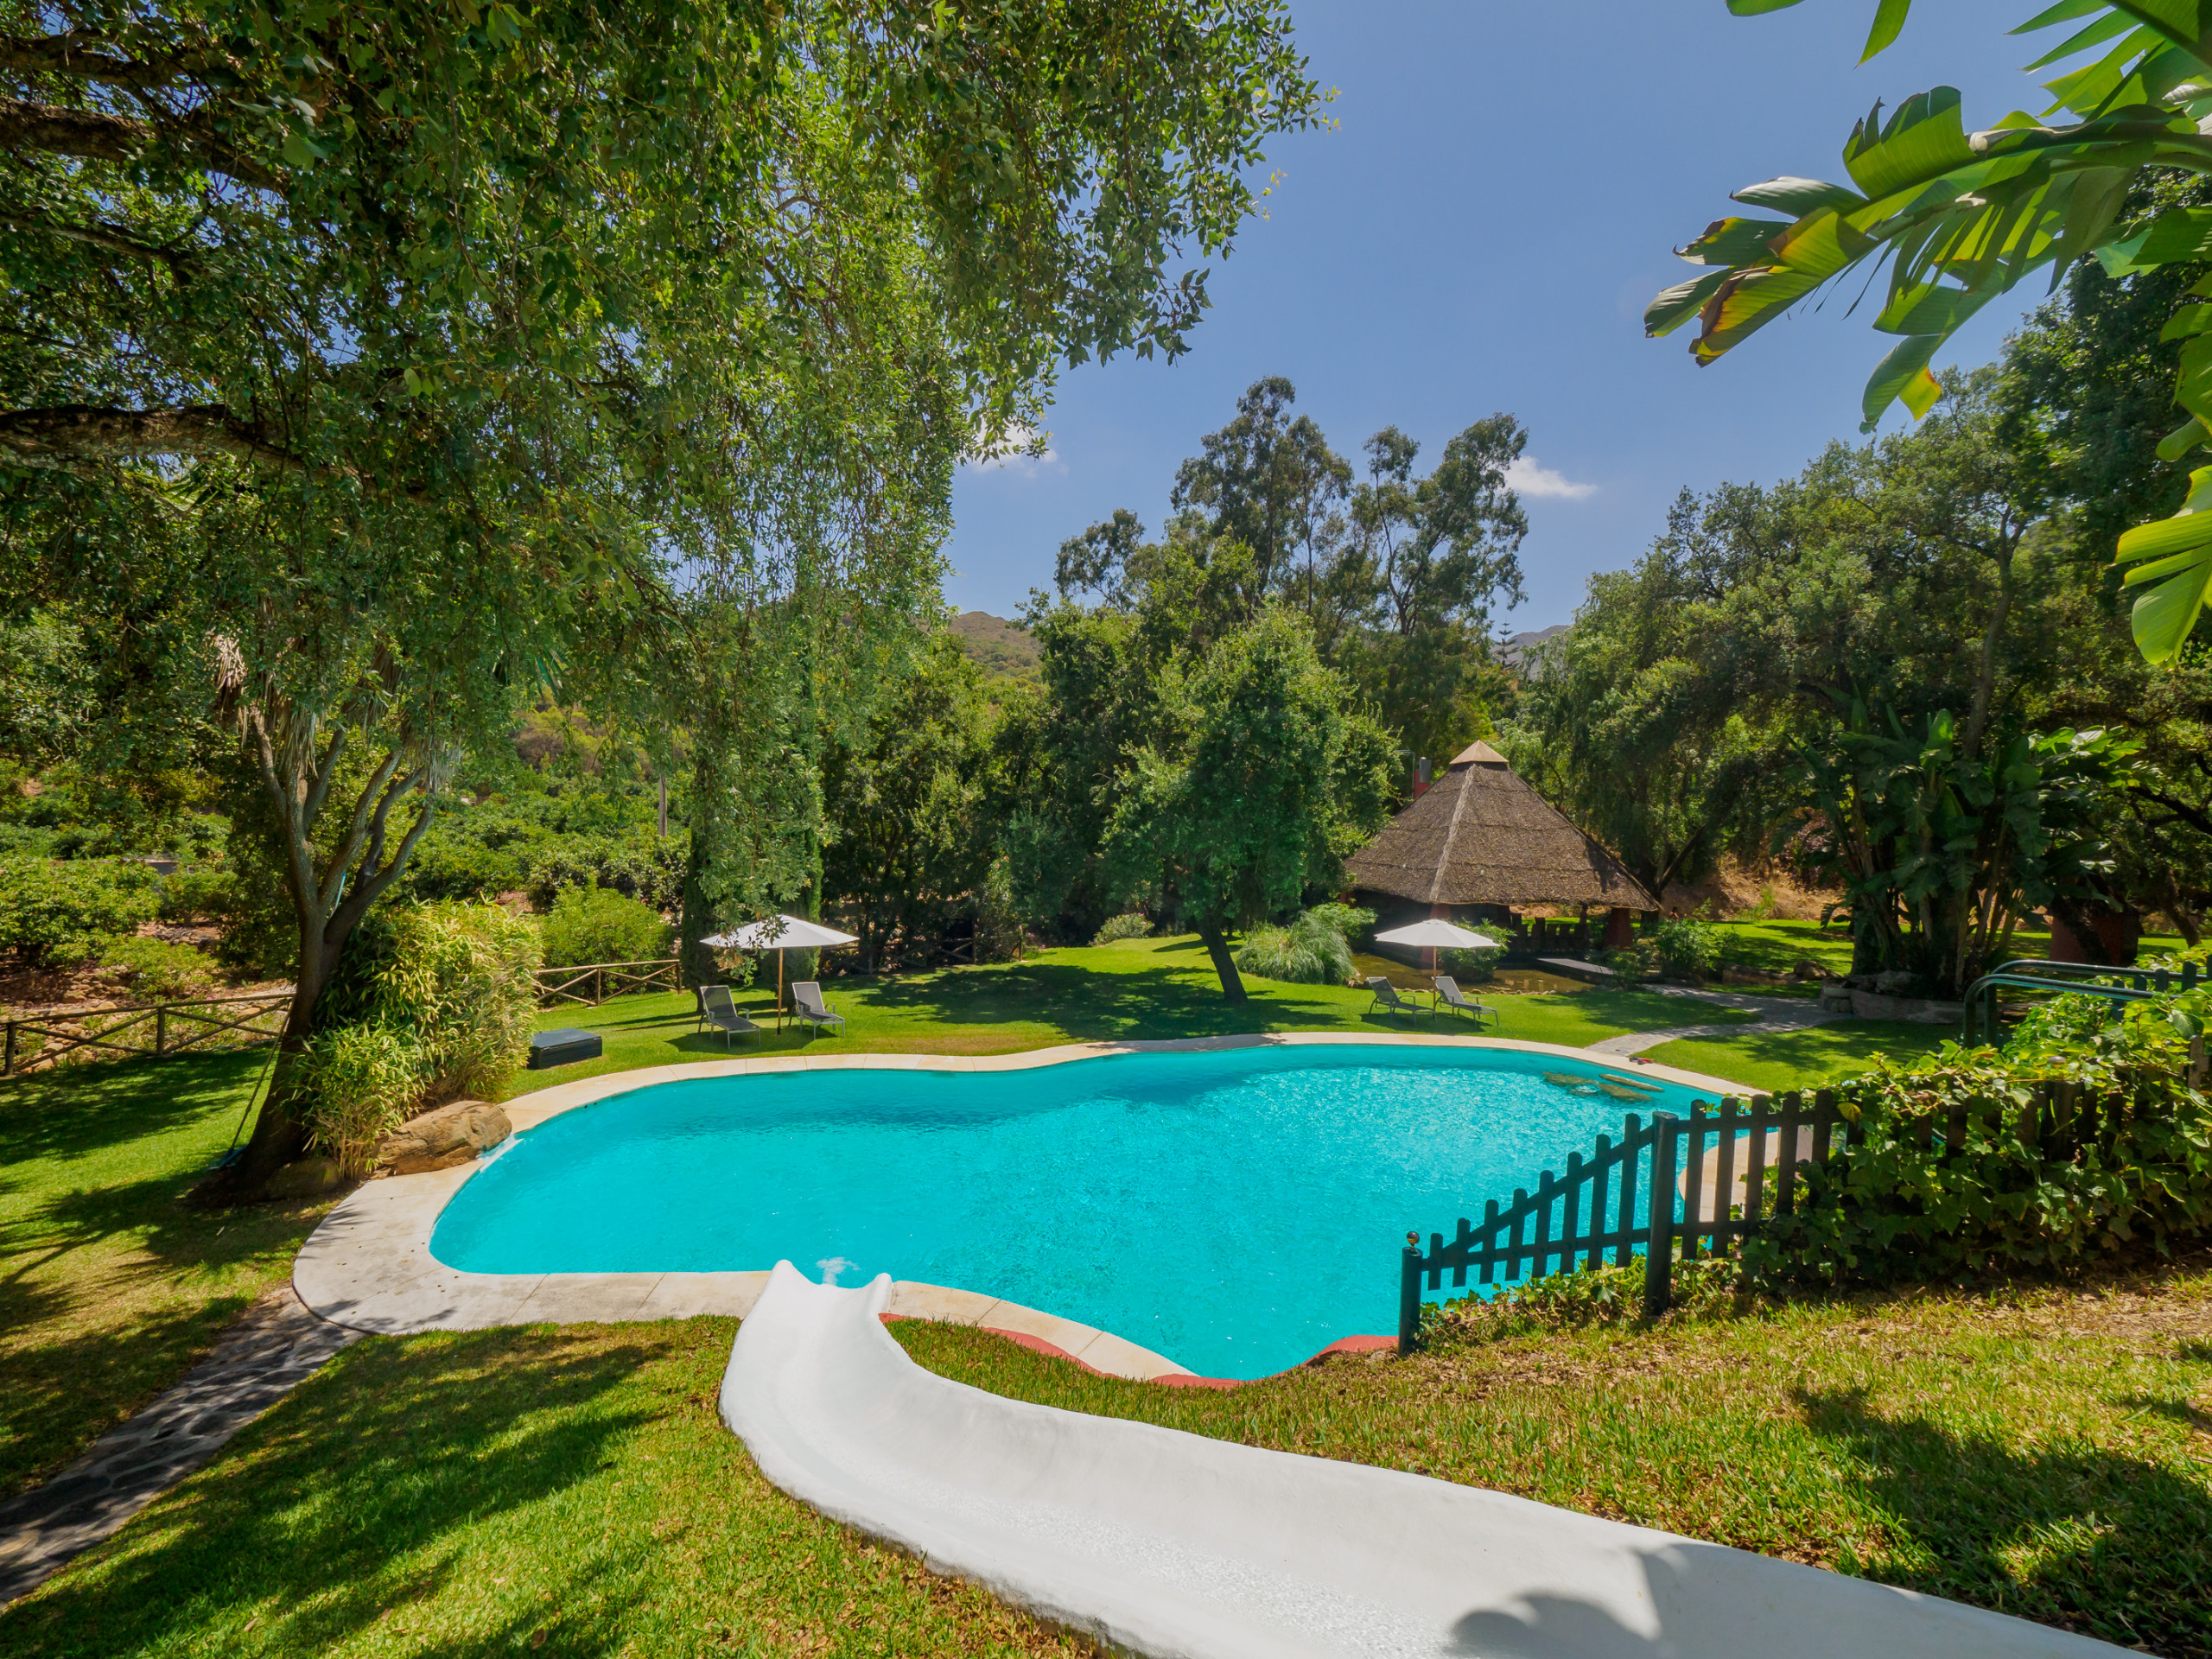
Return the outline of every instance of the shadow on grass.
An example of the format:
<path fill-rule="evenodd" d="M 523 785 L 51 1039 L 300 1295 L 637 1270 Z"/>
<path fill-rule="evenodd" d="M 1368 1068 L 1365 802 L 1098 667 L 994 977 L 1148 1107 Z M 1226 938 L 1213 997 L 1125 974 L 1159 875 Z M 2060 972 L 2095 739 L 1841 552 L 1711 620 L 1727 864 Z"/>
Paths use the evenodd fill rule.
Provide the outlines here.
<path fill-rule="evenodd" d="M 581 1334 L 505 1330 L 425 1344 L 373 1339 L 349 1351 L 238 1440 L 211 1467 L 129 1527 L 99 1558 L 73 1568 L 41 1596 L 0 1616 L 0 1653 L 221 1651 L 237 1643 L 250 1611 L 259 1615 L 253 1647 L 321 1653 L 360 1638 L 388 1615 L 404 1628 L 409 1606 L 445 1589 L 483 1539 L 477 1529 L 544 1503 L 606 1467 L 616 1443 L 652 1418 L 650 1411 L 595 1404 L 664 1351 Z M 580 1549 L 556 1605 L 516 1595 L 512 1610 L 483 1618 L 467 1634 L 444 1630 L 429 1646 L 442 1655 L 510 1653 L 527 1643 L 564 1653 L 612 1651 L 649 1575 L 620 1556 L 608 1560 L 603 1539 L 595 1567 Z"/>
<path fill-rule="evenodd" d="M 1963 1600 L 2179 1659 L 2212 1656 L 2212 1484 L 2186 1478 L 2157 1462 L 2072 1445 L 2024 1452 L 1987 1436 L 1957 1433 L 1922 1417 L 1891 1417 L 1870 1408 L 1861 1389 L 1799 1395 L 1809 1428 L 1858 1463 L 1896 1538 L 1879 1560 L 1859 1564 L 1865 1575 L 1916 1590 Z"/>
<path fill-rule="evenodd" d="M 188 1124 L 211 1112 L 242 1110 L 268 1059 L 264 1049 L 212 1055 L 83 1063 L 0 1082 L 0 1168 L 36 1159 L 80 1156 Z"/>
<path fill-rule="evenodd" d="M 71 1460 L 148 1399 L 176 1382 L 193 1357 L 209 1347 L 252 1299 L 241 1294 L 211 1299 L 187 1307 L 165 1307 L 127 1324 L 46 1333 L 37 1344 L 9 1352 L 4 1359 L 5 1388 L 0 1390 L 0 1498 L 29 1490 Z M 52 1287 L 11 1285 L 0 1306 L 0 1320 L 12 1327 L 19 1312 L 35 1320 L 65 1317 L 76 1299 Z"/>

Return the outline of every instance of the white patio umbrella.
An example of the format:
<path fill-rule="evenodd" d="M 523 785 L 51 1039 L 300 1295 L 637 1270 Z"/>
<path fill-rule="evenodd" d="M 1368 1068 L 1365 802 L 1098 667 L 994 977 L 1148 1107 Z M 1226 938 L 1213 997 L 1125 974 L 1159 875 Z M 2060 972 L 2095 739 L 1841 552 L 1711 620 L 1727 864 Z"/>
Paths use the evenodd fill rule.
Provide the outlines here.
<path fill-rule="evenodd" d="M 780 914 L 772 918 L 751 924 L 726 933 L 703 938 L 702 944 L 715 949 L 738 949 L 751 951 L 774 950 L 779 963 L 777 1012 L 780 1016 L 784 1001 L 784 951 L 791 949 L 818 949 L 855 944 L 857 938 L 805 918 Z"/>
<path fill-rule="evenodd" d="M 1433 951 L 1438 948 L 1470 949 L 1499 948 L 1500 941 L 1441 918 L 1432 918 L 1374 935 L 1376 941 L 1429 948 L 1428 969 L 1433 972 L 1437 965 Z"/>

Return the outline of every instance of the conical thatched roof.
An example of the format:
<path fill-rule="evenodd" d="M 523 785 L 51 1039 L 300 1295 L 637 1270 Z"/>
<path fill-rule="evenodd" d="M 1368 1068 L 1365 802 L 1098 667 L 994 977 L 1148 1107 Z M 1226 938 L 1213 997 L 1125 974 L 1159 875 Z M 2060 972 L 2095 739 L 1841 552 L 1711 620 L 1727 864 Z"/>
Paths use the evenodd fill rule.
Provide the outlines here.
<path fill-rule="evenodd" d="M 1487 744 L 1477 742 L 1456 757 L 1444 774 L 1347 862 L 1357 887 L 1431 905 L 1588 905 L 1656 911 L 1661 906 L 1612 855 L 1546 802 Z"/>

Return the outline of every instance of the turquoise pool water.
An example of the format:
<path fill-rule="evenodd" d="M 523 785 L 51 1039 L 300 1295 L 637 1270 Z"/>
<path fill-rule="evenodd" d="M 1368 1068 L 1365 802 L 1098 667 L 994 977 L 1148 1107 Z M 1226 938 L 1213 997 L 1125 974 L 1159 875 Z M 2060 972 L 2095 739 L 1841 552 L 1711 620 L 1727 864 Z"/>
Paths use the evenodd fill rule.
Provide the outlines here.
<path fill-rule="evenodd" d="M 1118 1056 L 1015 1071 L 963 1073 L 860 1069 L 664 1083 L 567 1113 L 514 1138 L 463 1186 L 436 1224 L 430 1248 L 448 1266 L 481 1273 L 762 1269 L 785 1257 L 811 1274 L 859 1285 L 879 1273 L 993 1294 L 1113 1332 L 1207 1376 L 1250 1378 L 1288 1368 L 1346 1335 L 1395 1331 L 1398 1256 L 1408 1230 L 1445 1230 L 1612 1131 L 1632 1107 L 1592 1087 L 1546 1081 L 1546 1072 L 1594 1080 L 1599 1066 L 1507 1052 L 1343 1045 Z M 1691 1092 L 1662 1086 L 1650 1105 L 1686 1111 Z"/>

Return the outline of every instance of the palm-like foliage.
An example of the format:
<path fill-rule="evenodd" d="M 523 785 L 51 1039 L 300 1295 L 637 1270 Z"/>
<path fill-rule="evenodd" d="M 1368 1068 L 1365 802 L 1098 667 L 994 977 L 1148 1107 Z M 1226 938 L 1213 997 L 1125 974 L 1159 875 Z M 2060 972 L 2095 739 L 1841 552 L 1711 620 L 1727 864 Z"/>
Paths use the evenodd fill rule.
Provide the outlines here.
<path fill-rule="evenodd" d="M 1733 199 L 1769 216 L 1719 219 L 1678 253 L 1703 273 L 1659 294 L 1644 314 L 1647 334 L 1662 336 L 1697 318 L 1694 357 L 1707 364 L 1796 302 L 1863 266 L 1870 283 L 1886 261 L 1890 283 L 1874 327 L 1898 337 L 1865 389 L 1865 430 L 1896 400 L 1920 416 L 1940 390 L 1928 366 L 1944 341 L 1988 301 L 2041 270 L 2055 283 L 2075 261 L 2094 256 L 2113 276 L 2212 256 L 2212 208 L 2179 207 L 2133 225 L 2120 216 L 2131 189 L 2147 168 L 2212 174 L 2212 0 L 2060 0 L 2014 32 L 2080 25 L 2029 68 L 2074 65 L 2045 84 L 2056 100 L 2042 118 L 2017 111 L 1987 130 L 1966 131 L 1955 89 L 1942 86 L 1908 98 L 1885 122 L 1879 105 L 1855 127 L 1842 155 L 1850 185 L 1782 176 L 1738 191 Z M 2187 639 L 2212 586 L 2212 463 L 2191 473 L 2190 495 L 2178 514 L 2126 531 L 2117 549 L 2126 586 L 2138 590 L 2131 620 L 2139 648 L 2153 663 L 2172 658 Z M 2212 445 L 2212 302 L 2183 308 L 2166 327 L 2166 338 L 2185 338 L 2176 398 L 2187 417 L 2159 447 L 2170 461 Z M 1880 0 L 1866 55 L 1883 50 L 1902 29 L 1910 0 Z M 1738 15 L 1777 10 L 1801 0 L 1728 0 Z M 2212 278 L 2190 291 L 2212 300 Z"/>

